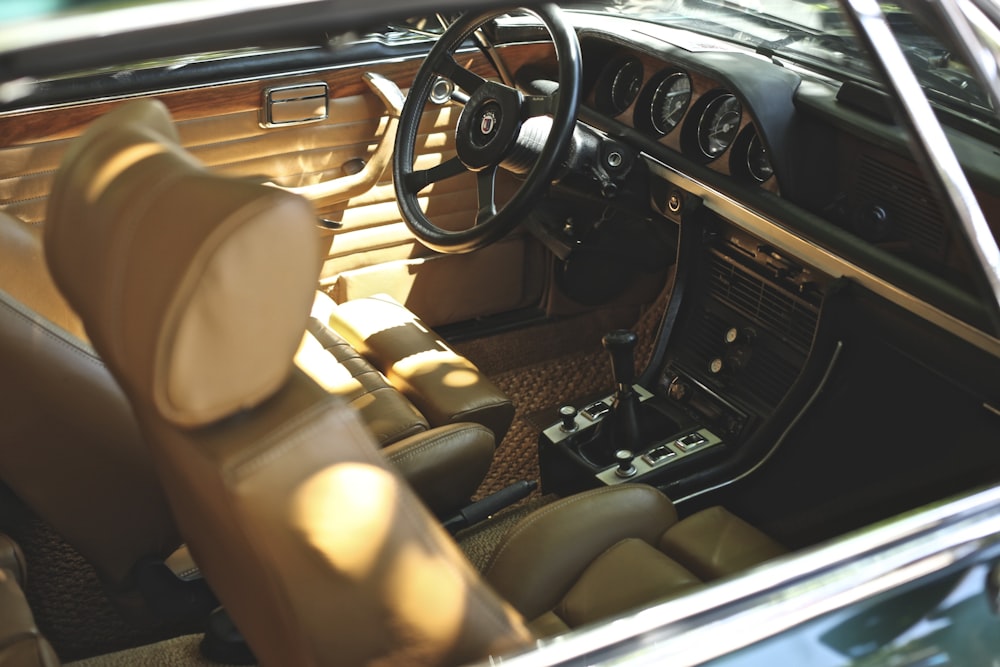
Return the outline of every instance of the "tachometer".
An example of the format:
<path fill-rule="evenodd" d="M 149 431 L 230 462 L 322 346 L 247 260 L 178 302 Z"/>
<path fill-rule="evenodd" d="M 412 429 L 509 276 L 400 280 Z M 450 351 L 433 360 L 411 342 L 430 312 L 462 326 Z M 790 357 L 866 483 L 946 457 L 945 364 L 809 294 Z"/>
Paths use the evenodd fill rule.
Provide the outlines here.
<path fill-rule="evenodd" d="M 704 156 L 710 159 L 714 159 L 720 155 L 730 146 L 737 135 L 739 129 L 741 116 L 741 105 L 735 96 L 729 93 L 723 93 L 711 100 L 705 107 L 699 119 L 697 134 L 697 144 Z"/>
<path fill-rule="evenodd" d="M 691 99 L 691 81 L 687 74 L 680 72 L 675 72 L 667 76 L 657 87 L 652 98 L 650 108 L 650 119 L 653 129 L 663 135 L 667 134 L 677 126 L 684 114 Z"/>

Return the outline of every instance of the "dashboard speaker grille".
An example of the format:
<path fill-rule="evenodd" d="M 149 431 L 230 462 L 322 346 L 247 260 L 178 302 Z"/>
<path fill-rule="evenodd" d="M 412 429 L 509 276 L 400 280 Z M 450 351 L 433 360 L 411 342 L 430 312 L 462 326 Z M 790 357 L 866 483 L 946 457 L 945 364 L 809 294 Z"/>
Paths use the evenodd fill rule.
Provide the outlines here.
<path fill-rule="evenodd" d="M 939 259 L 947 245 L 947 231 L 941 212 L 923 180 L 918 175 L 895 167 L 870 155 L 861 155 L 859 162 L 859 170 L 855 187 L 857 200 L 862 210 L 870 210 L 876 206 L 885 210 L 892 224 L 892 236 L 911 244 L 914 249 L 933 258 Z"/>

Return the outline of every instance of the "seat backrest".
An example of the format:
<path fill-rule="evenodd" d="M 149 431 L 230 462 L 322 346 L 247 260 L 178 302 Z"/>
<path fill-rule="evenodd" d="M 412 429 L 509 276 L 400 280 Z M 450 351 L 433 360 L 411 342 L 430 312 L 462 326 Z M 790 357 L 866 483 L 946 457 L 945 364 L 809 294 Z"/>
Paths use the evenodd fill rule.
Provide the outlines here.
<path fill-rule="evenodd" d="M 121 590 L 142 558 L 166 556 L 181 542 L 165 497 L 161 491 L 127 399 L 86 339 L 82 324 L 53 283 L 44 260 L 40 228 L 32 227 L 9 215 L 0 212 L 0 369 L 0 480 L 91 563 L 110 590 Z"/>
<path fill-rule="evenodd" d="M 90 190 L 66 188 L 46 228 L 46 253 L 55 279 L 82 318 L 96 348 L 131 400 L 187 543 L 206 578 L 263 665 L 456 664 L 523 645 L 530 639 L 519 616 L 485 586 L 448 536 L 386 464 L 355 415 L 292 364 L 306 322 L 319 272 L 319 241 L 310 204 L 294 194 L 210 174 L 188 159 L 161 127 L 170 123 L 165 107 L 147 99 L 118 108 L 86 142 L 86 161 L 101 177 Z"/>

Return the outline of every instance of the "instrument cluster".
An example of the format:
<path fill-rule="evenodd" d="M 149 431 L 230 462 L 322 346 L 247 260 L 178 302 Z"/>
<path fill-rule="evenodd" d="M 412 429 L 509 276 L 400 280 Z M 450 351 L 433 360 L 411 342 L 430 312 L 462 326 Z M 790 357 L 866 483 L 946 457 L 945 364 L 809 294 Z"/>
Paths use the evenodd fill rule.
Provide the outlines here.
<path fill-rule="evenodd" d="M 774 174 L 767 147 L 755 128 L 741 99 L 734 91 L 708 77 L 636 52 L 625 50 L 602 65 L 589 99 L 594 109 L 693 159 L 748 183 L 771 184 Z"/>

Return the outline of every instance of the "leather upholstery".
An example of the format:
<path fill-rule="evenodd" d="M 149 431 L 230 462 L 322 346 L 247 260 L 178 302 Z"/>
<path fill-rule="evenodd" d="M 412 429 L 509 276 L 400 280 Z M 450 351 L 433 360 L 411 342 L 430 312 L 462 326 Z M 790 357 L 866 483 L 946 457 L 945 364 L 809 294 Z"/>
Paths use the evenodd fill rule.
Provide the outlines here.
<path fill-rule="evenodd" d="M 466 505 L 485 477 L 492 462 L 494 451 L 494 437 L 491 431 L 478 424 L 466 422 L 441 426 L 384 447 L 382 453 L 413 489 L 424 503 L 439 517 L 447 518 Z"/>
<path fill-rule="evenodd" d="M 407 480 L 427 506 L 440 517 L 448 516 L 467 505 L 488 471 L 495 450 L 493 433 L 484 427 L 468 423 L 449 424 L 432 429 L 410 401 L 389 384 L 385 377 L 335 332 L 312 316 L 296 356 L 296 365 L 328 392 L 343 399 L 357 411 L 388 459 Z M 322 302 L 330 298 L 317 292 L 316 302 Z"/>
<path fill-rule="evenodd" d="M 296 356 L 296 364 L 331 393 L 339 396 L 359 412 L 380 445 L 386 445 L 427 430 L 430 426 L 412 403 L 388 383 L 384 376 L 341 337 L 314 318 L 309 318 L 308 327 Z"/>
<path fill-rule="evenodd" d="M 150 392 L 148 398 L 179 424 L 198 426 L 256 403 L 275 391 L 287 378 L 287 361 L 299 344 L 306 322 L 300 311 L 312 300 L 294 287 L 315 285 L 319 271 L 319 243 L 313 210 L 305 199 L 283 191 L 211 174 L 182 149 L 165 108 L 159 103 L 125 105 L 94 123 L 67 152 L 54 183 L 46 232 L 46 253 L 56 282 L 79 311 L 87 307 L 103 314 L 86 328 L 110 368 L 143 369 L 130 391 Z M 195 261 L 201 268 L 196 281 L 178 267 L 173 254 L 198 251 Z M 259 292 L 294 295 L 285 299 L 275 299 L 271 312 L 254 310 Z M 114 243 L 116 251 L 100 266 L 89 260 L 103 243 Z M 140 271 L 158 277 L 154 283 L 141 289 L 125 277 Z M 143 236 L 132 233 L 138 224 L 152 217 L 161 222 Z M 257 258 L 255 265 L 275 267 L 273 272 L 244 271 L 248 257 Z M 275 323 L 298 317 L 298 331 L 293 334 Z"/>
<path fill-rule="evenodd" d="M 164 486 L 194 558 L 262 665 L 462 664 L 530 646 L 534 632 L 581 625 L 674 595 L 705 580 L 677 561 L 681 554 L 714 554 L 704 562 L 720 568 L 737 560 L 714 557 L 715 549 L 743 549 L 759 558 L 771 541 L 722 512 L 701 521 L 697 515 L 680 521 L 670 500 L 649 486 L 626 484 L 575 495 L 540 509 L 515 526 L 495 554 L 483 582 L 397 473 L 391 470 L 354 412 L 292 363 L 310 308 L 314 287 L 294 270 L 290 279 L 274 277 L 299 261 L 307 265 L 313 250 L 300 240 L 311 223 L 277 206 L 256 216 L 198 216 L 202 234 L 190 243 L 166 243 L 162 229 L 180 226 L 179 240 L 190 223 L 147 213 L 123 234 L 118 220 L 96 215 L 85 221 L 90 251 L 75 257 L 66 251 L 77 221 L 65 216 L 52 219 L 46 235 L 58 267 L 52 272 L 91 333 L 96 348 L 125 388 L 146 435 Z M 266 364 L 251 364 L 238 381 L 214 378 L 206 398 L 203 372 L 170 373 L 170 401 L 161 397 L 162 377 L 150 371 L 163 356 L 170 362 L 181 343 L 195 360 L 242 333 L 248 322 L 237 317 L 211 318 L 212 305 L 231 301 L 274 320 L 264 341 L 286 356 L 269 350 Z M 143 301 L 109 299 L 107 280 L 79 280 L 106 270 L 129 292 L 151 295 Z M 465 431 L 489 442 L 481 425 L 457 425 L 433 431 L 444 444 Z M 260 274 L 249 291 L 239 280 L 215 280 L 220 264 L 234 275 Z M 167 277 L 147 269 L 154 242 Z M 158 327 L 134 326 L 124 311 L 150 318 Z M 180 334 L 192 317 L 214 322 Z M 206 405 L 222 410 L 212 418 L 204 411 L 176 407 Z M 283 379 L 271 392 L 261 392 L 275 375 Z M 266 244 L 272 253 L 264 259 L 253 250 Z M 113 218 L 127 218 L 127 211 L 109 207 Z M 702 531 L 720 526 L 727 529 L 721 537 Z M 270 222 L 280 217 L 284 225 L 280 234 Z M 199 286 L 201 298 L 191 298 L 191 285 Z"/>
<path fill-rule="evenodd" d="M 495 553 L 485 572 L 486 580 L 528 620 L 528 626 L 537 636 L 549 636 L 675 597 L 696 586 L 740 572 L 787 552 L 773 540 L 721 507 L 712 507 L 680 520 L 671 502 L 656 489 L 636 483 L 583 492 L 563 499 L 534 512 L 513 527 Z"/>
<path fill-rule="evenodd" d="M 581 575 L 556 607 L 556 614 L 571 627 L 579 627 L 672 597 L 701 583 L 698 578 L 675 561 L 641 539 L 628 538 L 614 544 L 596 558 Z"/>
<path fill-rule="evenodd" d="M 129 589 L 133 566 L 143 558 L 168 556 L 182 541 L 126 396 L 90 343 L 81 321 L 53 282 L 42 247 L 42 231 L 0 211 L 0 363 L 6 381 L 0 383 L 0 479 L 91 563 L 111 592 Z M 128 199 L 129 185 L 115 180 L 132 157 L 141 170 L 156 172 L 133 178 L 155 183 L 164 202 L 156 214 L 189 223 L 187 239 L 177 238 L 178 228 L 169 227 L 170 243 L 201 243 L 194 213 L 216 216 L 222 212 L 189 195 L 189 187 L 209 189 L 201 199 L 215 201 L 216 188 L 234 187 L 231 203 L 242 206 L 231 214 L 252 217 L 254 205 L 285 207 L 288 216 L 313 219 L 297 198 L 269 188 L 260 200 L 260 186 L 222 183 L 205 174 L 183 152 L 169 150 L 175 135 L 165 111 L 154 103 L 124 104 L 112 119 L 101 122 L 66 154 L 51 201 L 50 217 L 64 219 L 73 229 L 62 249 L 50 249 L 68 274 L 65 287 L 72 293 L 77 283 L 98 280 L 105 286 L 116 280 L 100 266 L 91 274 L 79 264 L 96 251 L 86 226 L 107 222 L 93 217 L 95 206 L 140 218 L 139 202 Z M 468 500 L 492 456 L 475 432 L 459 454 L 454 434 L 444 446 L 419 445 L 429 461 L 417 465 L 413 442 L 394 455 L 426 480 L 437 471 L 455 483 L 452 491 L 421 484 L 432 492 L 439 512 L 451 511 Z M 262 329 L 268 318 L 241 312 L 235 303 L 229 313 L 211 307 L 213 317 L 226 317 L 239 331 L 206 364 L 194 358 L 185 362 L 189 371 L 207 370 L 201 386 L 218 394 L 217 379 L 238 377 L 242 367 L 261 363 Z M 350 398 L 386 444 L 428 429 L 427 421 L 373 369 L 386 389 L 374 391 L 380 400 L 355 395 Z M 130 313 L 141 313 L 148 295 L 128 291 L 128 286 L 117 282 Z M 179 165 L 174 183 L 160 182 L 161 166 Z M 158 240 L 149 247 L 149 269 L 165 275 L 156 265 Z M 130 320 L 131 327 L 159 326 L 138 315 Z M 180 357 L 172 351 L 160 358 L 161 371 Z M 235 279 L 251 291 L 253 276 L 218 276 Z M 183 188 L 184 196 L 172 197 L 170 188 Z M 446 450 L 455 456 L 454 462 L 445 461 Z M 113 294 L 109 286 L 97 298 Z M 273 226 L 284 234 L 284 221 Z M 403 428 L 396 419 L 409 421 Z"/>
<path fill-rule="evenodd" d="M 462 421 L 477 422 L 492 430 L 499 444 L 507 431 L 514 416 L 514 409 L 509 399 L 468 360 L 455 352 L 415 315 L 385 294 L 336 304 L 331 300 L 322 312 L 314 312 L 321 320 L 324 315 L 328 324 L 375 364 L 397 388 L 413 402 L 433 426 Z"/>
<path fill-rule="evenodd" d="M 659 547 L 704 580 L 713 580 L 744 570 L 753 565 L 781 555 L 787 550 L 749 524 L 717 505 L 694 514 L 667 531 L 660 540 Z"/>
<path fill-rule="evenodd" d="M 148 214 L 128 230 L 129 247 L 116 244 L 122 234 L 116 220 L 86 219 L 92 251 L 72 258 L 66 250 L 75 235 L 75 221 L 64 216 L 50 219 L 46 237 L 58 268 L 52 272 L 92 333 L 94 344 L 129 394 L 189 547 L 204 575 L 248 641 L 261 664 L 457 664 L 524 645 L 530 638 L 518 615 L 481 582 L 446 534 L 386 463 L 352 411 L 292 364 L 308 315 L 314 285 L 289 267 L 313 254 L 297 237 L 313 225 L 278 206 L 263 224 L 244 216 L 232 227 L 225 215 L 215 218 L 198 215 L 203 245 L 166 242 L 162 228 L 180 227 L 179 239 L 190 223 Z M 273 320 L 266 343 L 285 354 L 284 364 L 248 364 L 248 377 L 213 382 L 220 392 L 205 399 L 201 373 L 173 373 L 170 402 L 161 397 L 162 378 L 149 370 L 161 356 L 172 356 L 172 337 L 208 303 L 218 303 L 237 299 L 245 309 Z M 242 334 L 247 322 L 224 316 L 187 338 L 195 358 Z M 146 301 L 107 303 L 105 280 L 79 281 L 85 272 L 98 273 L 103 265 L 133 292 L 150 294 Z M 213 257 L 234 258 L 229 269 L 239 276 L 258 271 L 261 277 L 250 291 L 238 280 L 211 280 L 219 266 L 204 259 L 204 245 L 213 248 Z M 131 309 L 160 324 L 157 328 L 132 326 L 120 309 Z M 171 266 L 164 276 L 146 269 L 155 238 L 160 261 Z M 212 419 L 204 412 L 175 408 L 205 403 L 230 409 Z M 237 251 L 267 244 L 271 250 L 267 259 Z M 190 284 L 213 292 L 201 299 L 186 298 Z M 276 375 L 283 377 L 279 387 L 264 396 L 257 393 Z M 282 233 L 276 234 L 270 220 L 280 220 Z M 278 279 L 282 271 L 290 271 L 295 279 Z M 281 288 L 262 287 L 270 279 Z"/>
<path fill-rule="evenodd" d="M 0 667 L 54 667 L 60 663 L 50 644 L 39 632 L 22 589 L 26 576 L 23 557 L 17 544 L 6 535 L 0 533 Z"/>
<path fill-rule="evenodd" d="M 91 563 L 111 592 L 127 587 L 133 565 L 141 558 L 171 553 L 181 541 L 126 397 L 90 345 L 82 338 L 82 326 L 55 286 L 44 262 L 40 234 L 19 220 L 0 213 L 0 363 L 5 381 L 0 382 L 0 479 Z"/>
<path fill-rule="evenodd" d="M 515 526 L 495 553 L 486 569 L 485 576 L 501 596 L 510 602 L 529 620 L 555 607 L 597 555 L 621 540 L 635 536 L 653 544 L 677 519 L 676 512 L 668 499 L 652 487 L 631 485 L 627 487 L 610 487 L 567 497 L 538 510 Z"/>

